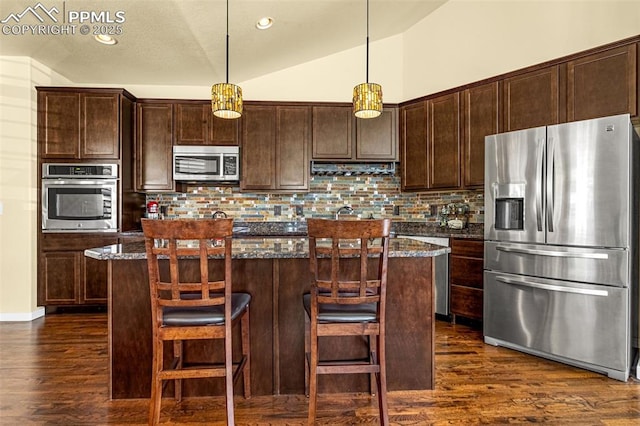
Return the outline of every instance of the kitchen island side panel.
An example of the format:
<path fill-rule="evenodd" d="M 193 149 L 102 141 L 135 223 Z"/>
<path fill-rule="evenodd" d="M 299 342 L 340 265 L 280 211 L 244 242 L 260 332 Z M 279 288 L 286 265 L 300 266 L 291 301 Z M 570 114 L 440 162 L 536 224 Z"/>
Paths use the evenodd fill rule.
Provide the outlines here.
<path fill-rule="evenodd" d="M 304 315 L 301 299 L 302 293 L 308 289 L 308 259 L 234 259 L 234 291 L 247 291 L 252 295 L 251 314 L 252 395 L 285 394 L 302 394 L 304 390 Z M 389 258 L 388 306 L 387 317 L 387 370 L 389 390 L 434 389 L 434 345 L 432 257 L 427 257 Z M 109 317 L 110 391 L 111 399 L 148 398 L 150 393 L 152 355 L 148 279 L 146 260 L 131 259 L 127 260 L 109 260 Z M 347 392 L 368 391 L 368 378 L 364 375 L 348 375 L 331 384 L 336 377 L 328 377 L 325 386 L 327 392 Z M 185 381 L 184 395 L 223 395 L 222 380 Z M 195 358 L 216 347 L 212 345 L 204 349 L 193 347 Z M 359 344 L 353 342 L 345 350 L 359 350 Z M 235 393 L 241 393 L 242 386 L 239 382 Z M 172 388 L 170 383 L 165 392 L 169 396 Z"/>

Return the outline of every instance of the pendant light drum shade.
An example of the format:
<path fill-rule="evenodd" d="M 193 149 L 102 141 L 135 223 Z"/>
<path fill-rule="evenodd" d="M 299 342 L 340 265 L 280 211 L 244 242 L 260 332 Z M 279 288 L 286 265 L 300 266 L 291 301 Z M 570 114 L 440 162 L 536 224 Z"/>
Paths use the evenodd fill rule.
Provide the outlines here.
<path fill-rule="evenodd" d="M 383 105 L 382 98 L 382 86 L 376 83 L 362 83 L 354 86 L 353 97 L 353 105 L 354 115 L 359 118 L 374 118 L 379 116 L 382 112 Z"/>
<path fill-rule="evenodd" d="M 229 83 L 217 83 L 212 86 L 211 94 L 212 100 L 212 111 L 215 116 L 226 119 L 232 119 L 239 118 L 242 114 L 243 107 L 242 96 L 242 88 L 236 85 Z"/>

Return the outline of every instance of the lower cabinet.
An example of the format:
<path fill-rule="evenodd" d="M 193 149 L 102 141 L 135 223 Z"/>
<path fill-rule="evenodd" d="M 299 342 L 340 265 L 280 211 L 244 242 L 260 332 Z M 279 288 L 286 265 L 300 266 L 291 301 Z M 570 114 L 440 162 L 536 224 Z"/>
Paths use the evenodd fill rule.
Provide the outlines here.
<path fill-rule="evenodd" d="M 460 316 L 476 320 L 483 320 L 483 240 L 467 239 L 454 239 L 451 240 L 450 269 L 451 314 L 455 323 L 456 316 Z"/>
<path fill-rule="evenodd" d="M 107 305 L 107 262 L 95 260 L 84 256 L 84 250 L 88 248 L 99 247 L 118 243 L 117 237 L 69 234 L 42 234 L 41 239 L 39 260 L 38 295 L 38 305 L 45 306 L 94 305 Z"/>

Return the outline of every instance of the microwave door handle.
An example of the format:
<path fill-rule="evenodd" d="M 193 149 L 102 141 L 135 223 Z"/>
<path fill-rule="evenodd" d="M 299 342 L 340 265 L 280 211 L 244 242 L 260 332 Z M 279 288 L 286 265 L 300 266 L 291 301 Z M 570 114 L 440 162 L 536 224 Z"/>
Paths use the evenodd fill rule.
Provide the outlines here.
<path fill-rule="evenodd" d="M 587 289 L 570 287 L 560 285 L 546 284 L 522 280 L 517 280 L 499 276 L 496 277 L 496 281 L 512 285 L 534 288 L 559 292 L 606 297 L 608 296 L 608 291 L 606 290 Z"/>
<path fill-rule="evenodd" d="M 537 185 L 535 186 L 536 208 L 536 213 L 537 229 L 539 232 L 543 231 L 542 224 L 543 213 L 543 209 L 542 196 L 544 187 L 543 176 L 543 169 L 544 165 L 543 161 L 544 157 L 544 152 L 545 144 L 543 139 L 539 141 L 539 147 L 537 151 L 536 172 L 536 179 Z"/>
<path fill-rule="evenodd" d="M 546 203 L 547 211 L 547 226 L 549 232 L 554 232 L 553 217 L 554 219 L 555 187 L 555 141 L 552 136 L 548 138 L 549 146 L 548 154 L 549 160 L 549 166 L 547 169 L 548 176 L 547 177 L 547 199 Z"/>

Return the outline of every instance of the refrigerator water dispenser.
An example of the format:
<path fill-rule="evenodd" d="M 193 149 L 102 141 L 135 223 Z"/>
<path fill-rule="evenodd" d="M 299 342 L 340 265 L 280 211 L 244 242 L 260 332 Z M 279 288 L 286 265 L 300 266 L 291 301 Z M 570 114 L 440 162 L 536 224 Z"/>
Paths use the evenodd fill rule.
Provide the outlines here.
<path fill-rule="evenodd" d="M 524 230 L 524 225 L 523 215 L 524 211 L 523 204 L 524 200 L 523 198 L 501 198 L 495 200 L 495 228 L 503 230 Z"/>

